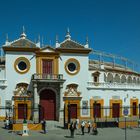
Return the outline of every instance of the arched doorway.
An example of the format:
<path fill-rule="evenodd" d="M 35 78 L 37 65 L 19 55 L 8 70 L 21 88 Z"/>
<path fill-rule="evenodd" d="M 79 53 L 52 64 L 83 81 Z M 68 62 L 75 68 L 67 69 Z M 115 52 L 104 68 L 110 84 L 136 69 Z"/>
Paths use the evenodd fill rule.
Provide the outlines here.
<path fill-rule="evenodd" d="M 47 90 L 43 90 L 40 94 L 40 119 L 43 120 L 41 119 L 52 120 L 56 120 L 56 96 L 54 92 L 55 91 L 53 91 L 49 89 L 45 89 Z"/>

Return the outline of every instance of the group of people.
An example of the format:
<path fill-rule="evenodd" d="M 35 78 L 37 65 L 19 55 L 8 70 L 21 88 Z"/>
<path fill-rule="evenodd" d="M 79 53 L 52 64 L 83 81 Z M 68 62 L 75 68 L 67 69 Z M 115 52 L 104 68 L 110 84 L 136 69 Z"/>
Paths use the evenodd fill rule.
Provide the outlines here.
<path fill-rule="evenodd" d="M 4 128 L 7 129 L 12 129 L 12 122 L 11 118 L 6 117 L 6 119 L 4 121 Z"/>
<path fill-rule="evenodd" d="M 89 128 L 88 129 L 88 131 L 86 132 L 90 133 L 91 131 L 91 127 L 92 129 L 92 133 L 93 135 L 97 135 L 98 133 L 97 127 L 95 122 L 94 124 L 93 122 L 93 126 L 89 120 L 88 122 L 82 121 L 81 124 L 81 131 L 83 136 L 85 132 L 85 127 Z M 75 129 L 78 129 L 79 128 L 79 124 L 78 121 L 72 122 L 74 121 L 72 121 L 69 128 L 71 133 L 71 137 L 74 138 L 74 133 Z"/>

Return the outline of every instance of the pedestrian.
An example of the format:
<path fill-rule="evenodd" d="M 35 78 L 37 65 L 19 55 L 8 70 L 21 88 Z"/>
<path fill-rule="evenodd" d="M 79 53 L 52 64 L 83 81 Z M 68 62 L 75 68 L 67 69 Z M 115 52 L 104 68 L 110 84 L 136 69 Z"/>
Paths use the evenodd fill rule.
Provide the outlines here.
<path fill-rule="evenodd" d="M 74 136 L 75 124 L 74 125 L 73 120 L 70 125 L 71 138 L 74 138 Z"/>
<path fill-rule="evenodd" d="M 92 129 L 93 135 L 97 135 L 98 133 L 97 127 L 95 123 L 93 126 L 93 131 Z"/>
<path fill-rule="evenodd" d="M 79 119 L 76 119 L 76 128 L 78 131 L 79 127 Z"/>
<path fill-rule="evenodd" d="M 46 121 L 47 120 L 43 119 L 42 123 L 42 127 L 45 135 L 48 131 L 47 130 L 47 128 Z"/>
<path fill-rule="evenodd" d="M 88 126 L 87 124 L 88 128 L 88 133 L 90 133 L 91 125 L 90 121 L 88 121 Z"/>
<path fill-rule="evenodd" d="M 9 120 L 7 116 L 5 123 L 5 128 L 8 129 L 9 129 Z"/>
<path fill-rule="evenodd" d="M 85 122 L 86 121 L 82 121 L 81 127 L 82 135 L 84 135 Z"/>

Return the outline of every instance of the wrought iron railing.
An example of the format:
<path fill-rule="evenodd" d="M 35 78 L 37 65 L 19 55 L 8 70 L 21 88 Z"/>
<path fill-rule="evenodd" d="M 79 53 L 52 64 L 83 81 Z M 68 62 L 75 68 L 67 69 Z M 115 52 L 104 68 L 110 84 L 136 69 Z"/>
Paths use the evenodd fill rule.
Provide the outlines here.
<path fill-rule="evenodd" d="M 63 80 L 63 75 L 61 74 L 33 74 L 32 79 L 35 80 L 42 80 L 40 79 L 45 80 Z"/>
<path fill-rule="evenodd" d="M 114 83 L 106 82 L 99 83 L 95 82 L 88 82 L 87 85 L 88 88 L 111 88 L 109 89 L 113 88 L 120 89 L 118 88 L 123 89 L 140 89 L 140 84 L 132 83 L 120 83 L 112 82 Z"/>

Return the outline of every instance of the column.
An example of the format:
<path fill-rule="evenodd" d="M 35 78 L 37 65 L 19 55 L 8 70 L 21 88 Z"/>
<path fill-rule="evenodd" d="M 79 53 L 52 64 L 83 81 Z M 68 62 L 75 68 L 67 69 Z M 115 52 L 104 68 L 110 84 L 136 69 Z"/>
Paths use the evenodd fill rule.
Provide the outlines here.
<path fill-rule="evenodd" d="M 64 105 L 63 101 L 62 90 L 63 86 L 64 85 L 60 84 L 60 105 L 59 118 L 59 123 L 60 121 L 63 125 L 64 113 Z"/>
<path fill-rule="evenodd" d="M 33 113 L 34 111 L 33 117 L 34 123 L 38 123 L 39 121 L 39 107 L 38 109 L 39 101 L 39 96 L 37 92 L 37 83 L 34 83 L 33 88 L 34 86 L 34 103 L 32 104 L 34 104 L 33 108 L 34 106 Z"/>

